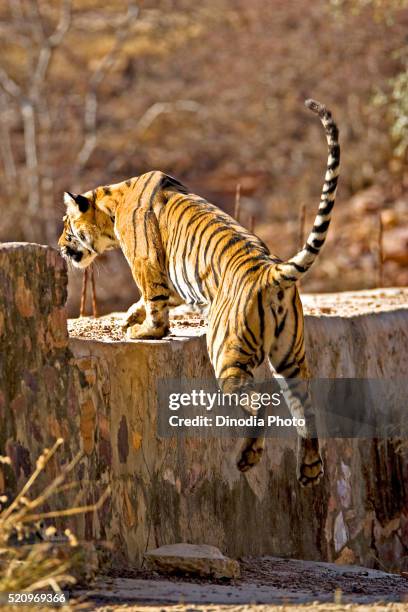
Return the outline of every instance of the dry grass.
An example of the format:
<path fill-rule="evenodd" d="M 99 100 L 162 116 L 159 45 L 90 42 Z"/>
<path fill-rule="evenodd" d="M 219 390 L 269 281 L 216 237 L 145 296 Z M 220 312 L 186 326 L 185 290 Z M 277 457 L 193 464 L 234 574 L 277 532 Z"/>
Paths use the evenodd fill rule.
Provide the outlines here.
<path fill-rule="evenodd" d="M 65 542 L 63 546 L 53 544 L 52 537 L 56 530 L 51 526 L 44 528 L 41 521 L 53 518 L 64 517 L 97 510 L 105 500 L 109 492 L 108 488 L 95 505 L 76 507 L 58 511 L 42 512 L 41 508 L 47 500 L 67 488 L 66 479 L 83 456 L 81 451 L 60 472 L 56 477 L 37 494 L 33 495 L 33 488 L 39 477 L 44 471 L 47 464 L 64 441 L 59 438 L 51 449 L 45 449 L 36 462 L 36 468 L 21 490 L 10 504 L 6 496 L 0 497 L 0 577 L 0 594 L 11 591 L 21 591 L 32 592 L 38 590 L 52 590 L 57 593 L 63 588 L 76 582 L 73 574 L 77 573 L 79 564 L 83 563 L 83 557 L 81 547 L 76 538 L 69 530 L 65 530 Z M 0 463 L 10 464 L 9 457 L 0 457 Z"/>

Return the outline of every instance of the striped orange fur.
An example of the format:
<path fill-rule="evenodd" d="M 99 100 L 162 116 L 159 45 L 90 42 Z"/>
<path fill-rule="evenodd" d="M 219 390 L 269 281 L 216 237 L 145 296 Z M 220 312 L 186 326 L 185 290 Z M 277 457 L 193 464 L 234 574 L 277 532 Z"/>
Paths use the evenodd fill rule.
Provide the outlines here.
<path fill-rule="evenodd" d="M 168 306 L 184 302 L 208 308 L 207 345 L 210 359 L 223 392 L 236 392 L 251 384 L 254 370 L 268 357 L 274 374 L 293 379 L 304 379 L 308 376 L 304 344 L 303 311 L 295 283 L 312 265 L 325 240 L 335 199 L 340 157 L 337 128 L 328 110 L 318 102 L 308 100 L 305 105 L 319 116 L 325 129 L 329 150 L 327 167 L 320 205 L 312 231 L 302 249 L 286 262 L 272 255 L 265 244 L 222 210 L 193 193 L 175 179 L 159 171 L 153 171 L 117 184 L 97 188 L 81 195 L 66 193 L 67 214 L 64 218 L 64 229 L 59 241 L 62 254 L 78 267 L 87 267 L 97 255 L 110 248 L 121 247 L 141 293 L 141 299 L 128 310 L 125 325 L 129 339 L 161 338 L 168 332 Z M 298 478 L 303 485 L 315 484 L 322 477 L 323 469 L 317 439 L 314 435 L 314 416 L 309 394 L 295 382 L 285 396 L 292 415 L 306 418 L 306 425 L 299 428 Z M 264 438 L 247 439 L 238 460 L 238 469 L 245 471 L 259 462 L 264 446 Z"/>

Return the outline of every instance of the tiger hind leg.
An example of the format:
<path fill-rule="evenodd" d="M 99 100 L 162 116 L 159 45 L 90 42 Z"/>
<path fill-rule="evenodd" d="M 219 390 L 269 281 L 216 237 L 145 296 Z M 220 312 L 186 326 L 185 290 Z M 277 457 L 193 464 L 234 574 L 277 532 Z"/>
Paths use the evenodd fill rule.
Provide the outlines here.
<path fill-rule="evenodd" d="M 226 334 L 224 330 L 221 338 L 215 331 L 214 318 L 210 317 L 207 336 L 207 343 L 212 364 L 213 364 L 219 387 L 224 394 L 235 394 L 239 395 L 244 392 L 250 396 L 253 391 L 253 372 L 263 359 L 263 353 L 260 347 L 255 347 L 248 339 L 248 333 L 243 327 L 237 332 Z M 237 467 L 241 472 L 245 472 L 259 463 L 263 453 L 265 442 L 263 435 L 255 438 L 247 438 L 244 442 L 237 460 Z M 247 404 L 238 404 L 237 409 L 241 409 L 250 414 L 257 413 Z"/>
<path fill-rule="evenodd" d="M 301 329 L 298 339 L 291 337 L 289 347 L 281 340 L 277 348 L 271 351 L 269 357 L 270 363 L 276 372 L 285 379 L 291 379 L 289 385 L 285 387 L 284 380 L 282 383 L 284 390 L 283 394 L 292 417 L 303 420 L 305 424 L 297 428 L 298 436 L 297 465 L 297 478 L 302 486 L 309 487 L 317 484 L 323 476 L 323 464 L 319 449 L 319 443 L 316 432 L 314 409 L 312 405 L 307 381 L 308 377 L 308 371 L 304 348 L 303 329 Z"/>
<path fill-rule="evenodd" d="M 240 456 L 237 462 L 237 468 L 242 472 L 246 472 L 259 463 L 262 457 L 264 451 L 265 445 L 265 437 L 263 436 L 252 438 L 247 438 L 244 443 L 240 452 Z"/>
<path fill-rule="evenodd" d="M 244 473 L 259 463 L 262 457 L 265 445 L 265 439 L 263 435 L 255 438 L 246 438 L 242 446 L 237 462 L 237 468 Z M 234 365 L 229 366 L 229 376 L 218 381 L 222 392 L 225 394 L 237 394 L 238 396 L 244 391 L 250 395 L 251 391 L 252 376 L 250 372 L 246 375 L 242 376 L 242 371 L 234 371 Z M 255 413 L 246 405 L 241 408 L 251 414 Z"/>

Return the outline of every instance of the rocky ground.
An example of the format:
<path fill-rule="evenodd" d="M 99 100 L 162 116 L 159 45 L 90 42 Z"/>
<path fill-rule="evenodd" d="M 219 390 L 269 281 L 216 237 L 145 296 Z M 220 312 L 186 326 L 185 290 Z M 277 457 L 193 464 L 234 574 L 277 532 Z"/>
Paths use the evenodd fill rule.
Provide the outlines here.
<path fill-rule="evenodd" d="M 230 605 L 214 606 L 200 606 L 185 604 L 166 606 L 165 610 L 162 606 L 145 606 L 141 605 L 133 606 L 106 606 L 99 608 L 100 612 L 118 612 L 122 610 L 129 612 L 164 612 L 164 610 L 171 612 L 274 612 L 314 612 L 314 611 L 327 612 L 402 612 L 407 610 L 407 604 L 369 604 L 365 605 L 341 604 L 320 604 L 314 601 L 311 605 L 259 605 L 253 604 L 241 606 Z"/>
<path fill-rule="evenodd" d="M 408 610 L 408 577 L 356 566 L 264 557 L 259 559 L 245 558 L 240 560 L 241 578 L 230 581 L 226 581 L 176 576 L 163 576 L 157 573 L 140 570 L 113 573 L 98 580 L 93 591 L 76 593 L 102 611 L 121 609 L 140 610 L 171 610 L 183 612 L 197 610 L 228 610 L 235 612 L 247 610 L 313 610 L 318 609 L 331 611 L 350 610 Z"/>

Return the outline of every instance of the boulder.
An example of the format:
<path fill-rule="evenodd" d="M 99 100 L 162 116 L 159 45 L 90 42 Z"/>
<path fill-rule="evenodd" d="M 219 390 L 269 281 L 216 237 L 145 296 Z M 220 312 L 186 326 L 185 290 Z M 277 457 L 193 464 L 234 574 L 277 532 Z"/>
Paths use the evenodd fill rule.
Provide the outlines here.
<path fill-rule="evenodd" d="M 171 545 L 166 545 L 156 549 L 147 551 L 144 556 L 146 563 L 148 569 L 171 574 L 176 573 L 193 574 L 201 577 L 226 578 L 231 579 L 238 578 L 240 574 L 240 569 L 237 561 L 223 555 L 217 547 L 208 545 L 198 545 L 182 543 Z"/>

